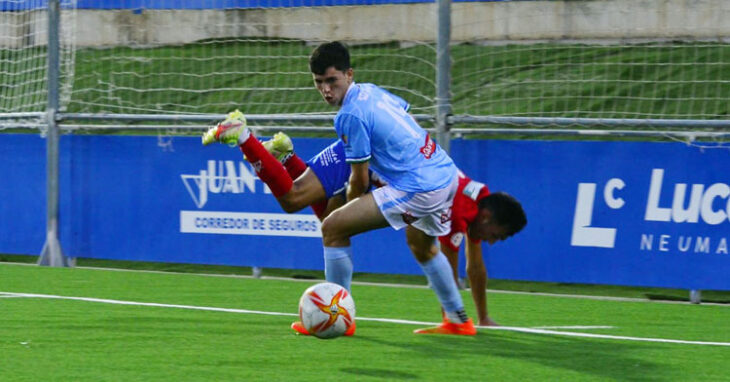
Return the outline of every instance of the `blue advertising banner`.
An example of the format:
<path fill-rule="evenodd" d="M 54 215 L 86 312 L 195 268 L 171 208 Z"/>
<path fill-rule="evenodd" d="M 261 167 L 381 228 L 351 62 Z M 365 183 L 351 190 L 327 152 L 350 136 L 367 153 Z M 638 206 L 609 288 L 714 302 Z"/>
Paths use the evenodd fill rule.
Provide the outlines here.
<path fill-rule="evenodd" d="M 730 236 L 730 151 L 726 149 L 703 149 L 677 143 L 502 141 L 452 141 L 452 154 L 460 167 L 472 177 L 485 182 L 494 190 L 505 190 L 521 200 L 528 216 L 528 225 L 522 233 L 489 249 L 487 263 L 491 278 L 593 283 L 697 289 L 730 289 L 730 256 L 727 249 Z"/>
<path fill-rule="evenodd" d="M 0 253 L 19 254 L 39 254 L 45 241 L 46 213 L 46 151 L 45 140 L 36 135 L 2 134 L 0 138 Z"/>
<path fill-rule="evenodd" d="M 323 269 L 320 224 L 309 208 L 294 215 L 284 213 L 268 189 L 257 177 L 250 164 L 243 160 L 239 150 L 222 145 L 202 147 L 198 138 L 172 138 L 161 144 L 157 137 L 108 137 L 77 136 L 66 137 L 70 156 L 63 191 L 65 204 L 62 213 L 72 220 L 65 222 L 61 240 L 69 255 L 81 257 L 99 257 L 117 259 L 252 266 L 303 269 Z M 413 273 L 420 271 L 407 249 L 402 233 L 383 232 L 366 235 L 367 240 L 359 239 L 363 244 L 357 245 L 355 265 L 359 271 L 404 270 Z M 332 140 L 314 139 L 296 139 L 297 151 L 305 158 L 313 156 Z M 389 246 L 389 251 L 383 252 L 382 242 L 397 242 L 403 244 Z"/>
<path fill-rule="evenodd" d="M 452 155 L 461 169 L 474 179 L 488 184 L 492 191 L 508 191 L 522 202 L 528 217 L 528 226 L 515 237 L 485 248 L 487 266 L 492 278 L 702 289 L 730 290 L 730 257 L 727 244 L 730 234 L 730 153 L 726 149 L 704 150 L 679 143 L 514 141 L 453 140 Z M 61 136 L 61 242 L 65 255 L 78 257 L 308 269 L 323 269 L 319 222 L 308 209 L 296 214 L 285 214 L 238 150 L 223 146 L 201 147 L 196 137 Z M 0 253 L 38 254 L 45 239 L 45 141 L 35 135 L 0 135 L 0 233 Z M 355 271 L 421 274 L 406 245 L 403 232 L 384 229 L 358 236 L 353 240 Z M 295 147 L 302 158 L 308 158 L 330 143 L 330 138 L 295 139 Z"/>

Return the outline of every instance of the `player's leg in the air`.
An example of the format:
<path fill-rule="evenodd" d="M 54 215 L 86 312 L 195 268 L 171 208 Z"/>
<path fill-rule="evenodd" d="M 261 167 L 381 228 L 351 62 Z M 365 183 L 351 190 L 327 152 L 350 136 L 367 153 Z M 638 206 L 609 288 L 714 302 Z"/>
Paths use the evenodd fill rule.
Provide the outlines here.
<path fill-rule="evenodd" d="M 290 176 L 286 167 L 280 162 L 278 158 L 271 154 L 263 144 L 257 140 L 246 125 L 245 115 L 237 110 L 228 114 L 227 119 L 208 130 L 202 137 L 202 143 L 206 145 L 216 142 L 239 147 L 244 154 L 246 160 L 251 163 L 259 178 L 268 185 L 274 196 L 285 211 L 289 213 L 295 212 L 313 204 L 327 200 L 325 191 L 316 175 L 307 169 L 295 180 Z M 301 169 L 301 165 L 290 155 L 289 160 L 293 174 Z"/>

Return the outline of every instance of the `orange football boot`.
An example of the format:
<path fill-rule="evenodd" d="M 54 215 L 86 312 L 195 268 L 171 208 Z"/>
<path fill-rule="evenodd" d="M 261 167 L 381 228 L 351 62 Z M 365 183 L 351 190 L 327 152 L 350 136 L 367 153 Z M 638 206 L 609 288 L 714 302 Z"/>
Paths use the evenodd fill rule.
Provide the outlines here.
<path fill-rule="evenodd" d="M 300 321 L 296 321 L 291 324 L 291 328 L 299 334 L 306 335 L 310 335 L 310 334 Z M 344 334 L 344 336 L 350 336 L 354 335 L 356 328 L 356 327 L 355 323 L 352 324 Z"/>
<path fill-rule="evenodd" d="M 477 332 L 472 320 L 469 318 L 467 322 L 461 324 L 453 323 L 445 319 L 441 325 L 433 327 L 413 330 L 415 334 L 436 334 L 459 335 L 476 335 Z"/>
<path fill-rule="evenodd" d="M 291 328 L 299 334 L 306 335 L 310 335 L 310 334 L 300 321 L 296 321 L 291 324 Z"/>
<path fill-rule="evenodd" d="M 353 336 L 355 332 L 356 328 L 356 325 L 354 321 L 351 326 L 348 328 L 344 334 L 344 336 Z"/>

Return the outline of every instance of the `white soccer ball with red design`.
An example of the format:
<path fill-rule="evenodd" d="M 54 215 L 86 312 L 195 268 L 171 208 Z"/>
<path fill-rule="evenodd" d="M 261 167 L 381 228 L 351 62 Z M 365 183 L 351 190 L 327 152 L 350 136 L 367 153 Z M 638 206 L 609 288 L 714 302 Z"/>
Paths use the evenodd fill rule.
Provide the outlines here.
<path fill-rule="evenodd" d="M 351 326 L 355 324 L 355 303 L 350 293 L 344 288 L 337 284 L 327 282 L 314 285 L 305 290 L 299 302 L 299 313 L 300 319 L 304 327 L 313 335 L 320 338 L 334 338 L 343 335 Z"/>

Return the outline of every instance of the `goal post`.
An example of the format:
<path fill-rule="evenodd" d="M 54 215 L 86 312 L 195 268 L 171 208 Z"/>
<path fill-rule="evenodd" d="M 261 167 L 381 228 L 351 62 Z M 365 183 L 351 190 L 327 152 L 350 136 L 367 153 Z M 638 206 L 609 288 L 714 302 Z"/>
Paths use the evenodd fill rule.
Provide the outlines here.
<path fill-rule="evenodd" d="M 47 82 L 48 90 L 47 95 L 46 110 L 46 189 L 47 193 L 46 200 L 47 204 L 46 211 L 46 239 L 38 260 L 38 265 L 58 267 L 68 267 L 74 265 L 74 260 L 64 255 L 59 238 L 59 181 L 60 133 L 56 117 L 59 111 L 61 82 L 61 63 L 60 6 L 59 0 L 48 0 L 48 17 L 47 61 Z"/>

